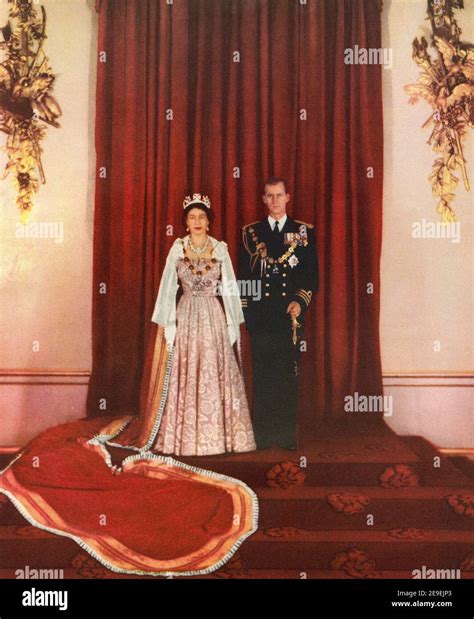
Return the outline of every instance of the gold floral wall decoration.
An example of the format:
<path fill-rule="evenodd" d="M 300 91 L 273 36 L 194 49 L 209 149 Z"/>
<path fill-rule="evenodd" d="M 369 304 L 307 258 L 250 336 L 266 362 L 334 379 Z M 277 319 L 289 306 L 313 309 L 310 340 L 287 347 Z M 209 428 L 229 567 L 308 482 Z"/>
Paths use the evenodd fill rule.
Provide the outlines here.
<path fill-rule="evenodd" d="M 17 196 L 17 203 L 23 224 L 27 222 L 33 206 L 33 196 L 46 181 L 41 159 L 42 150 L 40 143 L 45 138 L 47 125 L 60 127 L 57 119 L 61 114 L 61 109 L 51 93 L 55 79 L 43 48 L 46 37 L 46 11 L 42 5 L 40 18 L 32 0 L 10 0 L 9 19 L 7 25 L 1 29 L 0 42 L 0 50 L 5 50 L 4 59 L 0 64 L 0 130 L 7 134 L 6 151 L 8 158 L 2 181 L 11 173 Z"/>
<path fill-rule="evenodd" d="M 409 103 L 415 103 L 422 98 L 432 106 L 433 112 L 422 127 L 432 126 L 432 131 L 428 141 L 434 151 L 440 154 L 435 160 L 429 179 L 432 186 L 433 195 L 438 198 L 437 211 L 444 222 L 452 222 L 456 220 L 453 203 L 459 178 L 455 171 L 460 171 L 466 191 L 470 189 L 463 147 L 468 128 L 474 127 L 474 45 L 460 41 L 461 31 L 454 17 L 454 9 L 464 9 L 463 0 L 428 0 L 428 15 L 433 33 L 432 38 L 433 58 L 428 49 L 428 43 L 425 37 L 413 41 L 413 58 L 421 70 L 417 83 L 404 86 L 410 96 Z"/>

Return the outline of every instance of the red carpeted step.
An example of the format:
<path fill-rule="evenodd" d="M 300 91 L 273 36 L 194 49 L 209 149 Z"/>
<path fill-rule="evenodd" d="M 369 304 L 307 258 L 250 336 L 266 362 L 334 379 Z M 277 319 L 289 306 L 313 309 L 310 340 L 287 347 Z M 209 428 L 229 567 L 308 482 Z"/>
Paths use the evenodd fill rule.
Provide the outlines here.
<path fill-rule="evenodd" d="M 456 466 L 456 458 L 441 454 L 427 439 L 417 436 L 401 436 L 400 439 L 419 457 L 421 466 L 419 468 L 426 485 L 438 485 L 441 479 L 445 485 L 457 486 L 461 484 L 468 486 L 474 487 L 474 463 L 468 461 L 462 466 Z"/>
<path fill-rule="evenodd" d="M 284 461 L 291 461 L 301 467 L 306 476 L 305 485 L 310 486 L 342 485 L 361 486 L 379 485 L 381 475 L 390 467 L 399 464 L 409 467 L 424 486 L 437 486 L 468 487 L 474 485 L 473 477 L 453 464 L 450 458 L 439 453 L 433 445 L 421 437 L 399 437 L 388 432 L 378 437 L 341 436 L 337 437 L 321 437 L 313 442 L 307 449 L 296 452 L 276 448 L 242 454 L 225 454 L 214 456 L 188 457 L 178 457 L 177 459 L 194 467 L 211 470 L 243 481 L 253 488 L 265 486 L 267 473 L 275 465 Z M 132 452 L 122 449 L 110 448 L 114 463 Z M 3 454 L 3 460 L 5 465 L 14 455 Z"/>
<path fill-rule="evenodd" d="M 455 480 L 451 474 L 447 480 L 443 469 L 431 470 L 428 465 L 419 461 L 413 462 L 388 461 L 377 463 L 362 463 L 344 462 L 338 463 L 314 462 L 310 458 L 301 468 L 305 475 L 305 485 L 310 486 L 344 485 L 353 486 L 378 486 L 380 482 L 380 476 L 389 468 L 397 464 L 408 466 L 424 485 L 457 487 L 470 485 L 470 480 L 461 471 L 457 472 Z M 299 463 L 299 457 L 284 454 L 279 459 L 275 458 L 272 462 L 242 461 L 219 461 L 208 458 L 181 458 L 182 461 L 195 467 L 211 470 L 232 477 L 240 479 L 255 489 L 266 485 L 266 476 L 272 467 L 284 461 Z"/>
<path fill-rule="evenodd" d="M 411 528 L 472 529 L 472 519 L 462 514 L 468 509 L 461 497 L 471 494 L 473 490 L 458 488 L 453 495 L 453 488 L 423 487 L 389 488 L 363 487 L 314 487 L 294 486 L 285 490 L 272 488 L 257 489 L 260 507 L 260 526 L 265 527 L 291 526 L 316 530 L 323 529 L 367 529 L 367 515 L 373 515 L 373 523 L 371 529 Z"/>
<path fill-rule="evenodd" d="M 326 486 L 330 485 L 349 486 L 378 486 L 380 482 L 380 476 L 388 469 L 397 464 L 402 464 L 408 467 L 419 477 L 420 483 L 426 486 L 437 486 L 468 487 L 473 482 L 464 474 L 457 469 L 455 479 L 451 473 L 447 480 L 445 473 L 449 459 L 442 458 L 442 469 L 435 469 L 429 464 L 418 461 L 414 462 L 387 461 L 378 463 L 362 463 L 342 462 L 338 463 L 320 462 L 313 462 L 310 458 L 301 469 L 305 475 L 305 486 Z M 271 468 L 286 460 L 299 465 L 299 457 L 286 453 L 268 462 L 246 460 L 218 460 L 211 457 L 205 458 L 180 458 L 181 461 L 194 467 L 206 469 L 241 480 L 254 489 L 265 487 L 267 474 Z"/>
<path fill-rule="evenodd" d="M 276 488 L 257 488 L 256 492 L 259 500 L 259 527 L 292 527 L 315 530 L 328 530 L 361 529 L 386 530 L 394 528 L 431 528 L 468 530 L 472 528 L 472 519 L 463 514 L 468 508 L 463 497 L 472 495 L 472 489 L 464 488 L 423 487 L 423 486 L 392 488 L 353 486 L 301 486 L 295 485 L 286 489 Z M 28 523 L 10 501 L 0 503 L 0 525 L 24 525 Z M 368 526 L 368 515 L 373 516 L 373 524 Z"/>
<path fill-rule="evenodd" d="M 330 570 L 336 560 L 342 563 L 339 565 L 351 570 L 351 563 L 355 570 L 373 572 L 380 570 L 411 571 L 415 569 L 458 569 L 467 558 L 474 542 L 474 533 L 454 530 L 426 530 L 417 534 L 424 535 L 423 539 L 396 537 L 385 531 L 292 531 L 283 537 L 284 531 L 280 531 L 280 537 L 275 537 L 275 531 L 261 530 L 249 538 L 238 550 L 238 559 L 247 569 L 294 570 L 305 572 L 312 570 Z M 0 545 L 3 569 L 12 569 L 27 565 L 36 569 L 45 568 L 56 569 L 69 568 L 78 552 L 85 552 L 72 540 L 35 530 L 34 537 L 18 537 L 15 527 L 0 527 Z"/>
<path fill-rule="evenodd" d="M 187 579 L 301 579 L 342 579 L 355 578 L 343 570 L 320 570 L 312 569 L 307 571 L 284 569 L 279 570 L 273 569 L 249 569 L 240 566 L 236 566 L 231 562 L 228 568 L 224 567 L 210 574 L 190 577 L 179 577 Z M 86 570 L 70 568 L 63 569 L 62 579 L 97 579 L 101 578 L 114 579 L 155 579 L 160 577 L 130 575 L 114 573 L 98 565 L 94 570 Z M 405 570 L 378 570 L 363 577 L 373 579 L 413 579 L 412 571 Z M 0 579 L 8 579 L 17 578 L 18 568 L 0 569 Z M 474 572 L 461 571 L 461 579 L 474 579 Z"/>
<path fill-rule="evenodd" d="M 410 468 L 413 473 L 419 477 L 420 483 L 426 486 L 437 486 L 468 487 L 473 485 L 472 478 L 453 465 L 449 457 L 441 455 L 429 442 L 419 437 L 402 437 L 411 439 L 402 441 L 400 436 L 400 443 L 380 444 L 376 446 L 369 441 L 356 446 L 349 444 L 337 448 L 330 444 L 324 449 L 316 444 L 306 451 L 292 452 L 279 449 L 273 449 L 245 454 L 193 457 L 179 457 L 180 460 L 192 466 L 211 470 L 240 479 L 254 488 L 265 486 L 267 472 L 280 462 L 289 461 L 298 465 L 305 472 L 305 486 L 320 486 L 335 485 L 364 486 L 379 485 L 381 475 L 389 468 L 400 464 Z M 400 449 L 400 444 L 405 445 L 404 449 Z"/>
<path fill-rule="evenodd" d="M 313 569 L 330 569 L 334 560 L 346 561 L 350 564 L 355 560 L 347 554 L 352 550 L 356 550 L 354 554 L 360 558 L 361 568 L 367 560 L 366 570 L 370 571 L 370 562 L 374 561 L 374 569 L 409 570 L 422 569 L 423 565 L 431 569 L 458 569 L 472 551 L 473 535 L 464 531 L 444 531 L 436 530 L 431 532 L 431 537 L 423 540 L 395 538 L 387 532 L 381 531 L 312 531 L 270 543 L 266 540 L 263 532 L 258 532 L 249 543 L 243 545 L 239 552 L 239 558 L 246 564 L 253 565 L 257 560 L 259 567 L 277 568 L 283 565 L 287 568 L 306 570 Z"/>
<path fill-rule="evenodd" d="M 474 460 L 472 457 L 460 455 L 451 455 L 450 460 L 455 467 L 461 472 L 472 480 L 474 480 Z"/>

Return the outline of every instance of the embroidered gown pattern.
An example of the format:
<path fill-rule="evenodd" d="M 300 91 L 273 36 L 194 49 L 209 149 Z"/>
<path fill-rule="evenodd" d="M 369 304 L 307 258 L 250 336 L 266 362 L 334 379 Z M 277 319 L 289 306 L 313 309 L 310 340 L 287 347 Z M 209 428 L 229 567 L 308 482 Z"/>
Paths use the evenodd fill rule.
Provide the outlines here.
<path fill-rule="evenodd" d="M 154 448 L 163 453 L 181 455 L 207 455 L 228 452 L 244 452 L 256 449 L 243 378 L 229 340 L 225 314 L 218 297 L 221 263 L 218 259 L 194 261 L 181 257 L 177 262 L 177 273 L 183 292 L 176 310 L 177 327 L 167 399 Z"/>

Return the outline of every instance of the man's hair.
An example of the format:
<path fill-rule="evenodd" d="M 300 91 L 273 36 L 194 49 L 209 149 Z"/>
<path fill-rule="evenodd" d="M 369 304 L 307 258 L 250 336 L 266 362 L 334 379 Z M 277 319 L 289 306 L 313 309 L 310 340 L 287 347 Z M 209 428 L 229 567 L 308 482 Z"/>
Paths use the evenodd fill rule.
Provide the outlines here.
<path fill-rule="evenodd" d="M 276 185 L 280 183 L 283 183 L 285 189 L 285 193 L 289 193 L 289 191 L 288 182 L 283 177 L 275 176 L 271 176 L 264 182 L 263 189 L 263 195 L 265 195 L 265 187 L 268 185 Z"/>

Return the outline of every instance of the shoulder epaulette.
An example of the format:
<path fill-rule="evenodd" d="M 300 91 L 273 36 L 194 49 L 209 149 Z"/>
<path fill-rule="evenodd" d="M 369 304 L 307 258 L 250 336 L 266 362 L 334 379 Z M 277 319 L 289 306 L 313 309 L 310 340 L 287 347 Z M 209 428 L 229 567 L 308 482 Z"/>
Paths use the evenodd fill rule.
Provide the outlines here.
<path fill-rule="evenodd" d="M 296 223 L 303 224 L 308 228 L 310 229 L 314 228 L 314 225 L 306 222 L 304 221 L 298 220 L 294 220 Z"/>

